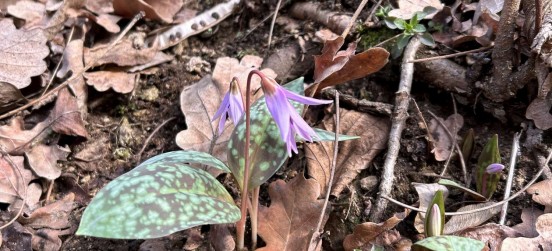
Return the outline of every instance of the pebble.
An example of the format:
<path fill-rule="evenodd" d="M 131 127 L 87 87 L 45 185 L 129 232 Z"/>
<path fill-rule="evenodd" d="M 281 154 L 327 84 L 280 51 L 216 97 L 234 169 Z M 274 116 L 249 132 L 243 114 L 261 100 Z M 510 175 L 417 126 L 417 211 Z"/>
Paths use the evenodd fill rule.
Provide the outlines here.
<path fill-rule="evenodd" d="M 378 183 L 378 178 L 375 176 L 368 176 L 366 177 L 361 179 L 360 182 L 360 186 L 363 190 L 367 191 L 371 191 L 377 187 Z"/>

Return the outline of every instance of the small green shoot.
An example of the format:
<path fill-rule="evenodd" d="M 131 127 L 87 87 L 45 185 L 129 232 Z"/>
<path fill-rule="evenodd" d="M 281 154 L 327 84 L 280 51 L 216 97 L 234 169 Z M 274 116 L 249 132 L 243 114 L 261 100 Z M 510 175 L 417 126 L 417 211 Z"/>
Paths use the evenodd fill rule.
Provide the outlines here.
<path fill-rule="evenodd" d="M 424 25 L 419 23 L 420 21 L 428 15 L 436 11 L 436 9 L 432 7 L 427 7 L 420 11 L 415 13 L 415 14 L 409 21 L 402 19 L 388 16 L 385 10 L 379 9 L 381 10 L 380 15 L 384 17 L 384 21 L 387 26 L 391 29 L 398 29 L 404 31 L 399 37 L 395 47 L 392 52 L 393 57 L 397 57 L 401 55 L 404 49 L 408 42 L 413 36 L 417 36 L 422 44 L 433 47 L 435 43 L 433 38 Z"/>
<path fill-rule="evenodd" d="M 478 192 L 487 198 L 490 198 L 496 189 L 498 182 L 500 178 L 500 171 L 497 171 L 497 168 L 491 168 L 489 173 L 487 169 L 491 164 L 496 164 L 501 162 L 498 141 L 498 135 L 495 134 L 487 143 L 484 147 L 479 157 L 476 169 L 476 191 Z"/>

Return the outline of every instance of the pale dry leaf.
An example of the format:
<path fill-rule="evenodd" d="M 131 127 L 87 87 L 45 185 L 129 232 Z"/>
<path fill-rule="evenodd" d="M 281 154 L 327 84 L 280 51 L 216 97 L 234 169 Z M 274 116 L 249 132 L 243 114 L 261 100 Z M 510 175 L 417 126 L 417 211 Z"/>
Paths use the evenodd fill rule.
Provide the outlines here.
<path fill-rule="evenodd" d="M 77 105 L 78 109 L 81 113 L 83 119 L 87 113 L 87 108 L 88 88 L 82 75 L 83 74 L 76 75 L 84 69 L 83 55 L 84 45 L 84 40 L 81 38 L 76 38 L 67 44 L 62 60 L 62 65 L 56 76 L 59 78 L 64 78 L 70 70 L 76 79 L 70 82 L 68 86 L 70 87 L 72 92 L 77 99 Z"/>
<path fill-rule="evenodd" d="M 486 13 L 498 17 L 497 13 L 499 13 L 502 9 L 504 4 L 504 0 L 480 0 L 478 3 L 473 17 L 474 23 L 478 23 L 477 22 L 480 16 L 484 13 Z"/>
<path fill-rule="evenodd" d="M 388 14 L 391 17 L 400 18 L 405 20 L 409 20 L 414 16 L 416 12 L 421 11 L 426 7 L 433 7 L 438 10 L 443 9 L 443 4 L 438 0 L 399 0 L 397 1 L 399 8 L 391 10 Z M 431 19 L 435 14 L 435 12 L 425 17 L 425 19 Z"/>
<path fill-rule="evenodd" d="M 429 132 L 432 136 L 434 140 L 434 146 L 435 148 L 431 151 L 434 153 L 436 161 L 443 161 L 447 159 L 451 153 L 451 148 L 455 142 L 451 139 L 449 135 L 439 122 L 434 119 L 431 119 L 429 127 Z M 444 125 L 450 132 L 455 139 L 458 139 L 457 132 L 462 128 L 464 121 L 463 116 L 457 114 L 450 115 L 444 122 L 441 118 L 437 118 L 442 121 Z"/>
<path fill-rule="evenodd" d="M 39 202 L 42 195 L 42 185 L 36 182 L 31 182 L 27 188 L 27 196 L 25 202 L 26 205 L 28 209 L 32 211 L 41 206 Z"/>
<path fill-rule="evenodd" d="M 183 5 L 182 0 L 117 0 L 113 0 L 114 13 L 121 16 L 125 17 L 130 18 L 137 14 L 141 11 L 145 11 L 145 17 L 149 19 L 162 21 L 167 23 L 171 23 L 175 14 L 180 10 Z"/>
<path fill-rule="evenodd" d="M 136 82 L 136 74 L 123 72 L 119 71 L 111 71 L 107 70 L 103 71 L 88 72 L 84 73 L 84 76 L 88 85 L 93 86 L 96 90 L 101 92 L 106 91 L 111 88 L 116 92 L 124 94 L 129 93 L 134 89 Z"/>
<path fill-rule="evenodd" d="M 41 122 L 35 125 L 32 129 L 28 130 L 24 130 L 24 121 L 22 117 L 14 117 L 8 124 L 0 127 L 0 147 L 3 147 L 4 150 L 10 154 L 17 155 L 22 155 L 25 151 L 26 146 L 32 141 L 39 141 L 46 136 L 44 132 L 48 125 L 46 122 Z"/>
<path fill-rule="evenodd" d="M 7 155 L 0 158 L 0 202 L 10 204 L 14 202 L 17 198 L 21 198 L 24 194 L 25 188 L 32 178 L 32 172 L 26 169 L 25 170 L 23 165 L 24 159 L 22 156 L 11 156 Z M 8 159 L 9 158 L 17 167 L 12 166 Z M 13 169 L 18 167 L 19 171 L 15 169 Z M 20 171 L 23 177 L 22 178 L 19 172 Z"/>
<path fill-rule="evenodd" d="M 4 1 L 0 1 L 0 10 L 2 11 L 6 11 L 8 6 L 16 4 L 16 3 L 21 0 L 2 0 Z"/>
<path fill-rule="evenodd" d="M 532 238 L 521 237 L 515 238 L 507 238 L 502 242 L 502 246 L 501 250 L 505 251 L 512 250 L 552 250 L 552 213 L 542 214 L 544 215 L 539 216 L 535 224 L 536 230 L 539 234 L 539 236 Z"/>
<path fill-rule="evenodd" d="M 117 23 L 122 19 L 120 18 L 122 17 L 108 14 L 101 14 L 96 17 L 94 21 L 99 25 L 102 27 L 107 31 L 111 33 L 117 33 L 121 31 L 120 27 Z"/>
<path fill-rule="evenodd" d="M 252 69 L 258 69 L 262 62 L 262 58 L 254 56 L 243 56 L 241 63 L 236 59 L 226 57 L 218 59 L 213 73 L 213 77 L 207 76 L 201 79 L 198 83 L 185 87 L 180 96 L 181 109 L 185 117 L 188 129 L 178 133 L 176 137 L 176 142 L 178 146 L 185 150 L 192 150 L 209 152 L 214 133 L 218 133 L 218 120 L 211 122 L 213 116 L 220 105 L 224 94 L 228 91 L 231 81 L 234 76 L 238 78 L 243 96 L 245 92 L 247 76 Z M 216 139 L 213 150 L 212 155 L 225 162 L 227 158 L 226 150 L 229 138 L 234 127 L 231 122 L 226 122 L 224 130 Z M 260 87 L 260 79 L 253 78 L 251 86 L 251 93 L 255 101 L 254 91 Z M 272 78 L 275 74 L 269 69 L 264 69 L 261 71 Z M 256 96 L 257 98 L 263 93 L 259 92 Z M 211 171 L 215 171 L 219 169 L 211 169 Z"/>
<path fill-rule="evenodd" d="M 11 83 L 18 88 L 21 89 L 27 86 L 31 83 L 31 77 L 40 75 L 48 68 L 44 59 L 49 54 L 49 50 L 46 44 L 46 38 L 41 29 L 36 29 L 27 31 L 22 29 L 17 30 L 10 18 L 5 18 L 0 21 L 0 81 Z"/>
<path fill-rule="evenodd" d="M 324 203 L 324 199 L 317 199 L 320 195 L 320 190 L 317 182 L 312 179 L 306 179 L 301 173 L 287 183 L 282 180 L 277 180 L 269 185 L 268 192 L 271 199 L 270 207 L 260 206 L 258 214 L 258 232 L 266 244 L 265 246 L 256 250 L 260 251 L 307 250 L 310 243 L 310 237 L 313 233 L 316 226 Z M 329 211 L 326 211 L 322 226 L 325 224 Z"/>
<path fill-rule="evenodd" d="M 547 130 L 552 128 L 552 114 L 549 112 L 552 107 L 552 96 L 549 92 L 548 98 L 538 98 L 540 97 L 535 98 L 527 108 L 525 115 L 526 118 L 534 121 L 536 127 L 543 130 Z"/>
<path fill-rule="evenodd" d="M 486 221 L 501 211 L 502 206 L 497 206 L 489 209 L 473 213 L 460 215 L 455 215 L 450 218 L 445 224 L 443 231 L 444 234 L 452 234 L 465 229 L 478 226 Z M 456 211 L 459 212 L 468 211 L 492 205 L 497 203 L 492 201 L 484 203 L 468 205 L 460 208 Z"/>
<path fill-rule="evenodd" d="M 190 20 L 196 16 L 198 11 L 196 10 L 185 7 L 183 7 L 179 12 L 174 15 L 174 19 L 173 22 L 176 23 L 182 23 L 187 21 Z"/>
<path fill-rule="evenodd" d="M 32 23 L 37 21 L 41 19 L 46 13 L 46 6 L 42 3 L 34 1 L 26 0 L 22 0 L 13 5 L 7 7 L 7 12 L 12 16 L 25 20 L 26 24 Z"/>
<path fill-rule="evenodd" d="M 50 180 L 54 180 L 58 178 L 61 174 L 61 169 L 57 165 L 57 160 L 66 160 L 66 158 L 70 152 L 69 148 L 66 147 L 64 148 L 57 145 L 49 145 L 40 144 L 33 147 L 25 153 L 30 168 L 34 171 L 37 176 Z"/>
<path fill-rule="evenodd" d="M 72 95 L 70 91 L 67 88 L 63 88 L 58 92 L 58 96 L 54 108 L 49 116 L 48 120 L 52 122 L 51 128 L 54 131 L 61 134 L 73 136 L 88 137 L 88 134 L 83 121 L 77 102 L 77 98 Z"/>
<path fill-rule="evenodd" d="M 148 63 L 131 67 L 126 70 L 129 72 L 139 72 L 154 66 L 167 62 L 174 60 L 175 57 L 173 55 L 169 55 L 160 51 L 155 54 L 155 56 Z"/>
<path fill-rule="evenodd" d="M 546 179 L 548 180 L 541 181 L 532 185 L 527 189 L 527 193 L 532 195 L 532 199 L 536 202 L 546 207 L 545 212 L 546 213 L 550 212 L 550 209 L 552 209 L 552 179 Z"/>
<path fill-rule="evenodd" d="M 368 167 L 376 155 L 382 150 L 386 148 L 388 132 L 390 127 L 388 119 L 350 110 L 341 109 L 340 126 L 340 134 L 359 136 L 361 139 L 339 142 L 338 156 L 335 173 L 334 184 L 331 194 L 337 197 L 355 179 L 360 172 Z M 309 175 L 319 182 L 320 187 L 322 194 L 326 193 L 330 175 L 330 169 L 333 157 L 333 142 L 305 143 L 305 153 Z M 334 131 L 334 120 L 332 115 L 328 115 L 322 122 L 322 129 L 330 131 Z"/>
<path fill-rule="evenodd" d="M 482 241 L 485 242 L 488 247 L 490 247 L 490 251 L 496 251 L 500 250 L 502 242 L 505 238 L 512 237 L 518 237 L 522 235 L 515 230 L 507 226 L 497 224 L 493 223 L 489 223 L 484 225 L 472 228 L 469 228 L 458 233 L 458 236 L 460 236 Z"/>
<path fill-rule="evenodd" d="M 71 226 L 71 222 L 69 220 L 69 216 L 75 207 L 74 199 L 76 195 L 70 193 L 64 197 L 60 200 L 54 202 L 43 207 L 37 209 L 32 212 L 29 216 L 20 218 L 22 219 L 19 221 L 29 227 L 36 228 L 43 228 L 62 229 L 67 228 Z"/>
<path fill-rule="evenodd" d="M 135 33 L 130 36 L 125 37 L 110 50 L 106 53 L 107 49 L 110 47 L 109 44 L 99 44 L 90 49 L 86 48 L 84 50 L 84 60 L 86 65 L 90 64 L 92 60 L 96 59 L 95 63 L 91 66 L 98 66 L 106 64 L 115 64 L 119 66 L 133 66 L 146 64 L 156 56 L 159 47 L 155 46 L 144 48 L 146 47 L 140 48 L 139 46 L 145 35 L 140 33 Z"/>
<path fill-rule="evenodd" d="M 1 113 L 6 110 L 8 110 L 15 105 L 26 100 L 19 89 L 17 89 L 14 85 L 4 82 L 0 82 L 0 113 Z"/>
<path fill-rule="evenodd" d="M 374 244 L 377 242 L 377 238 L 388 233 L 389 230 L 391 230 L 407 216 L 407 211 L 402 213 L 397 213 L 392 217 L 381 223 L 366 222 L 358 225 L 354 227 L 353 233 L 346 236 L 343 243 L 343 248 L 347 251 L 351 251 L 356 249 L 369 250 L 372 248 L 372 244 Z M 381 243 L 381 239 L 379 244 L 389 244 L 394 243 L 391 241 L 388 243 Z"/>
<path fill-rule="evenodd" d="M 419 199 L 419 208 L 424 211 L 423 213 L 418 213 L 415 219 L 414 226 L 418 231 L 420 233 L 424 233 L 425 216 L 425 212 L 432 201 L 437 191 L 442 191 L 444 200 L 448 197 L 449 192 L 446 186 L 441 185 L 437 183 L 428 183 L 430 184 L 422 183 L 412 183 L 418 195 Z"/>
<path fill-rule="evenodd" d="M 533 207 L 531 208 L 524 208 L 522 211 L 521 215 L 522 223 L 516 225 L 511 228 L 515 230 L 522 234 L 523 237 L 531 238 L 536 237 L 539 235 L 537 231 L 535 226 L 537 218 L 545 212 Z"/>
<path fill-rule="evenodd" d="M 99 15 L 102 14 L 106 14 L 111 13 L 114 11 L 113 6 L 113 0 L 95 0 L 93 1 L 86 1 L 85 6 L 87 9 Z"/>

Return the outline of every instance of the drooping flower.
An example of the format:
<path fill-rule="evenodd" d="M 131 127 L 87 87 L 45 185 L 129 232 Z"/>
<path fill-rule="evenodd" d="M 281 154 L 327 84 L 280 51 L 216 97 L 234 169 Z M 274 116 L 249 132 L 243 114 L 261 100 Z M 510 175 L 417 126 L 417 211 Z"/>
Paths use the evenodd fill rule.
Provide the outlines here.
<path fill-rule="evenodd" d="M 303 139 L 312 142 L 313 137 L 318 137 L 316 133 L 303 119 L 297 112 L 288 99 L 293 100 L 306 105 L 317 105 L 328 104 L 332 102 L 331 100 L 320 100 L 303 96 L 290 91 L 277 84 L 275 80 L 265 76 L 261 76 L 261 85 L 265 98 L 268 109 L 275 121 L 279 129 L 282 140 L 286 143 L 288 155 L 291 156 L 293 152 L 298 153 L 295 138 L 296 134 Z"/>
<path fill-rule="evenodd" d="M 224 129 L 224 125 L 226 121 L 228 114 L 234 124 L 236 126 L 244 112 L 244 107 L 241 92 L 236 78 L 234 78 L 230 84 L 229 91 L 225 95 L 221 104 L 219 108 L 215 114 L 212 120 L 213 121 L 220 117 L 219 124 L 219 135 Z"/>
<path fill-rule="evenodd" d="M 505 166 L 499 163 L 492 163 L 494 164 L 490 164 L 486 169 L 486 173 L 491 174 L 497 173 L 501 171 L 505 168 Z"/>

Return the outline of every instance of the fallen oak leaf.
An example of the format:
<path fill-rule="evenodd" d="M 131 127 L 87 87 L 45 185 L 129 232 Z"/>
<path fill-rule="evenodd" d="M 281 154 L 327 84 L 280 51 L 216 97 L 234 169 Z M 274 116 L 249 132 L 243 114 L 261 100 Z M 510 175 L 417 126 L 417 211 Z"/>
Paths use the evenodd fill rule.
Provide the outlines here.
<path fill-rule="evenodd" d="M 22 117 L 14 117 L 8 124 L 0 127 L 0 146 L 8 153 L 14 155 L 24 155 L 26 145 L 35 140 L 40 141 L 45 134 L 44 131 L 47 130 L 48 124 L 47 122 L 41 122 L 35 125 L 32 129 L 28 130 L 24 130 L 24 121 Z"/>
<path fill-rule="evenodd" d="M 145 34 L 141 33 L 135 33 L 122 39 L 107 53 L 106 52 L 109 48 L 111 44 L 99 44 L 90 49 L 86 48 L 84 50 L 84 61 L 87 66 L 92 61 L 95 63 L 91 66 L 94 67 L 106 64 L 115 64 L 119 66 L 132 66 L 146 64 L 152 60 L 158 52 L 158 48 L 157 44 L 146 48 L 143 45 Z"/>
<path fill-rule="evenodd" d="M 80 136 L 86 138 L 88 134 L 81 116 L 81 112 L 79 110 L 76 97 L 71 94 L 68 88 L 62 88 L 58 93 L 56 103 L 49 117 L 49 121 L 51 121 L 52 125 L 52 130 L 58 133 L 66 135 L 75 136 Z"/>
<path fill-rule="evenodd" d="M 283 180 L 278 180 L 270 184 L 268 192 L 271 199 L 271 205 L 267 207 L 260 205 L 258 215 L 258 232 L 267 245 L 256 250 L 263 251 L 306 250 L 310 243 L 310 237 L 313 233 L 316 226 L 324 203 L 324 199 L 317 199 L 320 195 L 320 190 L 316 181 L 312 179 L 306 179 L 300 174 L 286 184 Z M 327 214 L 322 225 L 322 227 L 327 219 Z"/>
<path fill-rule="evenodd" d="M 522 223 L 519 223 L 511 228 L 515 230 L 522 234 L 523 237 L 531 238 L 536 237 L 539 235 L 537 231 L 535 226 L 537 218 L 544 213 L 544 212 L 536 208 L 524 208 L 522 211 L 521 215 Z"/>
<path fill-rule="evenodd" d="M 87 81 L 87 84 L 94 87 L 98 91 L 102 92 L 112 88 L 116 92 L 124 94 L 129 93 L 134 89 L 136 82 L 136 74 L 129 73 L 118 71 L 104 70 L 106 71 L 87 72 L 83 74 Z"/>
<path fill-rule="evenodd" d="M 391 230 L 399 223 L 408 215 L 408 209 L 404 212 L 395 214 L 384 222 L 380 223 L 366 222 L 358 225 L 354 227 L 353 233 L 346 236 L 343 243 L 343 246 L 346 251 L 351 251 L 360 248 L 363 250 L 371 250 L 377 238 Z M 390 243 L 384 243 L 387 244 L 392 244 Z"/>
<path fill-rule="evenodd" d="M 398 4 L 399 8 L 391 10 L 388 14 L 389 16 L 406 20 L 412 19 L 416 13 L 416 12 L 420 12 L 424 10 L 424 8 L 428 7 L 432 7 L 438 10 L 442 9 L 444 5 L 442 4 L 440 0 L 398 0 Z M 424 18 L 429 19 L 435 15 L 435 11 Z"/>
<path fill-rule="evenodd" d="M 22 0 L 24 1 L 19 1 L 13 5 L 7 6 L 7 13 L 15 17 L 25 20 L 26 24 L 33 23 L 41 20 L 46 13 L 46 6 L 42 3 L 37 2 L 28 0 Z"/>
<path fill-rule="evenodd" d="M 433 200 L 434 196 L 437 191 L 443 191 L 443 197 L 445 201 L 448 196 L 449 192 L 447 188 L 443 185 L 436 183 L 412 183 L 418 195 L 419 199 L 419 207 L 423 212 L 418 213 L 415 219 L 414 226 L 418 231 L 420 233 L 424 233 L 425 225 L 425 213 L 427 209 Z"/>
<path fill-rule="evenodd" d="M 521 237 L 513 238 L 507 238 L 502 242 L 502 246 L 501 250 L 552 250 L 552 213 L 542 214 L 544 215 L 539 216 L 535 224 L 536 230 L 539 234 L 539 236 L 532 238 Z"/>
<path fill-rule="evenodd" d="M 547 95 L 551 98 L 538 98 L 540 97 L 535 98 L 527 108 L 525 115 L 526 118 L 534 121 L 536 127 L 543 130 L 547 130 L 552 128 L 552 114 L 549 112 L 552 107 L 552 95 Z"/>
<path fill-rule="evenodd" d="M 486 246 L 490 247 L 490 251 L 498 251 L 504 239 L 510 237 L 519 237 L 522 235 L 520 233 L 510 227 L 493 223 L 489 223 L 484 225 L 476 227 L 465 229 L 455 235 L 481 241 L 486 243 Z"/>
<path fill-rule="evenodd" d="M 7 155 L 0 158 L 0 202 L 10 204 L 14 202 L 17 198 L 21 198 L 24 194 L 25 187 L 28 185 L 32 178 L 32 172 L 26 169 L 25 170 L 23 165 L 24 159 L 22 156 L 11 156 Z M 8 158 L 17 166 L 13 167 Z M 20 169 L 16 171 L 14 168 Z"/>
<path fill-rule="evenodd" d="M 77 204 L 74 203 L 75 194 L 70 193 L 64 197 L 60 200 L 54 202 L 43 207 L 37 209 L 33 211 L 30 215 L 21 217 L 19 221 L 29 227 L 36 228 L 41 228 L 64 229 L 72 226 L 69 220 L 69 216 Z"/>
<path fill-rule="evenodd" d="M 34 171 L 37 176 L 50 180 L 54 180 L 58 178 L 61 174 L 61 169 L 57 165 L 57 160 L 66 160 L 66 158 L 70 152 L 69 148 L 63 148 L 57 145 L 45 145 L 41 144 L 32 147 L 30 151 L 25 152 L 25 156 L 31 169 Z"/>
<path fill-rule="evenodd" d="M 552 192 L 550 188 L 552 187 L 552 179 L 546 179 L 548 180 L 541 181 L 532 185 L 527 189 L 527 193 L 532 195 L 532 199 L 536 202 L 540 204 L 545 206 L 544 214 L 545 213 L 550 213 L 552 210 Z"/>

